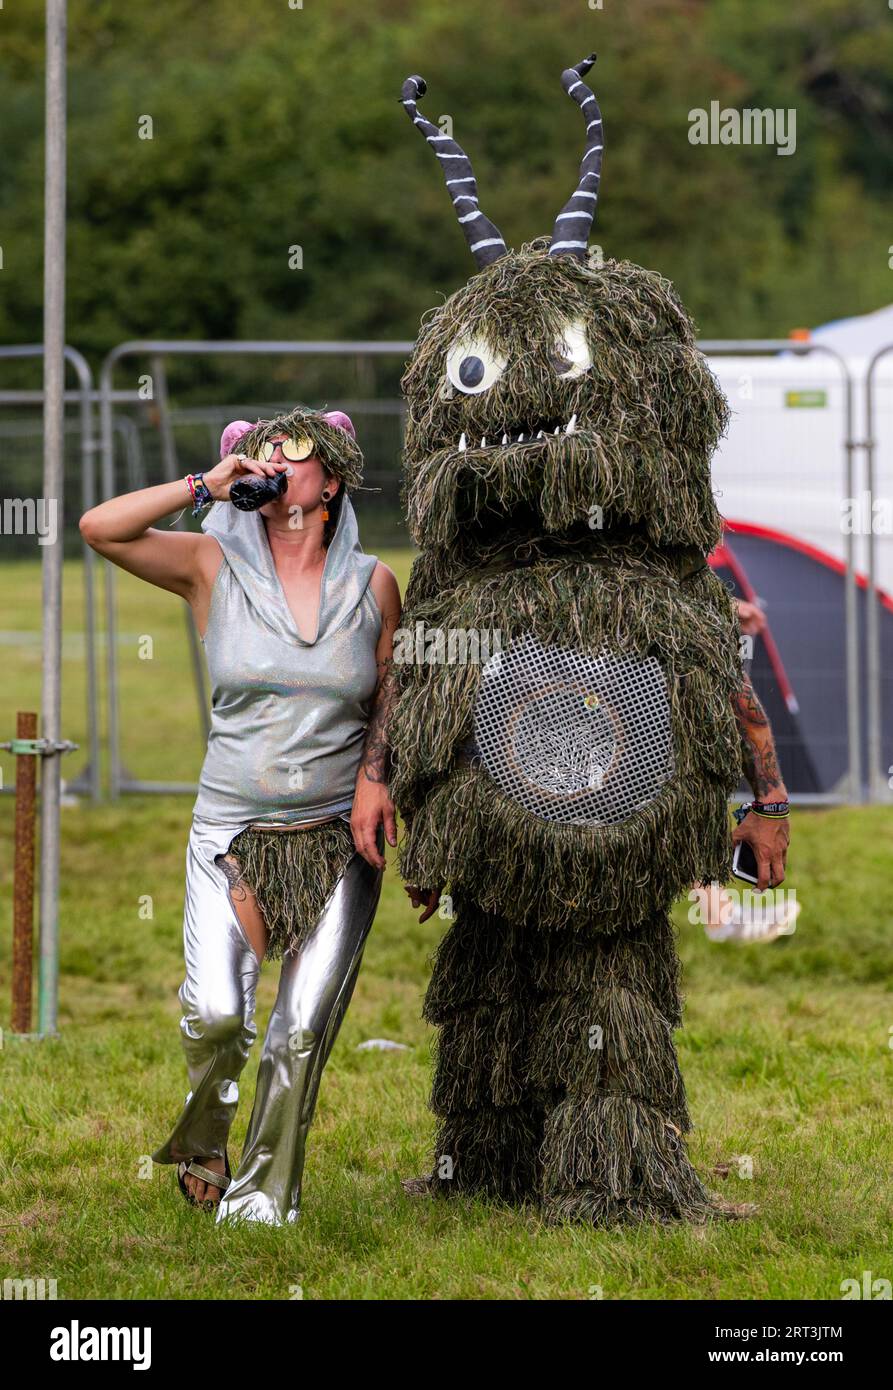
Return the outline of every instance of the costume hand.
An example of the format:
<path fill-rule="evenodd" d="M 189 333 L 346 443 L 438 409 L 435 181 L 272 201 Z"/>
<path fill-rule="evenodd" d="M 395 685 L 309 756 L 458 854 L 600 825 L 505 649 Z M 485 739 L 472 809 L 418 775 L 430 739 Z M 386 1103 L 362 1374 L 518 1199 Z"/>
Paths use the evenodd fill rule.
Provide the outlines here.
<path fill-rule="evenodd" d="M 733 829 L 732 838 L 733 846 L 742 841 L 749 843 L 754 853 L 758 870 L 757 890 L 762 891 L 768 887 L 776 887 L 785 880 L 786 858 L 790 836 L 789 818 L 785 817 L 774 819 L 749 812 L 740 824 Z"/>
<path fill-rule="evenodd" d="M 414 885 L 404 885 L 404 889 L 410 897 L 411 905 L 414 910 L 424 905 L 426 909 L 418 919 L 421 924 L 431 917 L 438 906 L 442 889 L 421 889 Z"/>
<path fill-rule="evenodd" d="M 262 477 L 269 477 L 288 470 L 290 466 L 287 462 L 263 462 L 251 459 L 244 455 L 230 454 L 212 469 L 204 472 L 203 477 L 204 482 L 214 500 L 228 500 L 231 485 L 241 477 L 251 474 Z"/>
<path fill-rule="evenodd" d="M 350 823 L 356 849 L 373 867 L 381 869 L 385 868 L 385 858 L 379 853 L 377 845 L 379 824 L 383 824 L 387 842 L 394 847 L 397 841 L 395 808 L 390 798 L 386 784 L 370 780 L 361 769 L 357 781 Z"/>

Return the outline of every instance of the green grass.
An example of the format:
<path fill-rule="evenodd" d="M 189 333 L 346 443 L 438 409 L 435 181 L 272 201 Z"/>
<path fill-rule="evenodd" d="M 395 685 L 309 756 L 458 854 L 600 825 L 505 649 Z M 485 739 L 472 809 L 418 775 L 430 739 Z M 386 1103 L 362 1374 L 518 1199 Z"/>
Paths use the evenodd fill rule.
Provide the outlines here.
<path fill-rule="evenodd" d="M 302 1218 L 295 1228 L 222 1230 L 180 1200 L 171 1169 L 154 1168 L 145 1158 L 169 1130 L 187 1089 L 177 1033 L 183 860 L 191 808 L 188 798 L 146 797 L 98 807 L 76 804 L 63 809 L 60 1038 L 37 1045 L 7 1039 L 0 1055 L 0 1277 L 56 1278 L 59 1297 L 290 1299 L 299 1285 L 305 1298 L 586 1299 L 598 1285 L 607 1299 L 838 1299 L 843 1278 L 891 1275 L 890 1082 L 893 1005 L 889 990 L 893 813 L 885 807 L 802 812 L 796 816 L 789 882 L 804 904 L 796 934 L 767 947 L 712 945 L 677 907 L 688 1006 L 678 1045 L 696 1125 L 690 1149 L 702 1173 L 738 1154 L 752 1157 L 754 1178 L 709 1179 L 728 1198 L 759 1203 L 755 1218 L 728 1226 L 608 1231 L 544 1228 L 536 1213 L 464 1199 L 441 1202 L 404 1198 L 398 1180 L 427 1166 L 433 1122 L 427 1108 L 430 1036 L 419 1015 L 429 956 L 443 923 L 417 924 L 391 867 L 356 993 L 326 1073 L 309 1147 Z M 127 762 L 144 775 L 184 777 L 199 765 L 178 602 L 121 577 L 121 632 L 153 634 L 158 667 L 122 660 Z M 5 797 L 0 806 L 0 1023 L 8 1025 L 12 807 Z M 31 628 L 39 611 L 31 566 L 0 570 L 8 627 Z M 32 705 L 37 671 L 27 647 L 8 652 L 1 728 L 14 708 Z M 237 1154 L 247 1125 L 258 1047 L 246 1071 L 232 1145 Z M 78 655 L 65 663 L 74 694 L 66 703 L 65 735 L 78 738 Z M 362 1053 L 361 1040 L 382 1035 L 410 1044 L 408 1053 Z M 261 1029 L 275 993 L 276 967 L 266 966 L 258 996 Z M 77 629 L 75 596 L 66 615 L 67 631 Z M 407 556 L 394 563 L 405 582 Z M 65 576 L 75 595 L 77 568 Z M 148 894 L 153 916 L 139 915 Z"/>

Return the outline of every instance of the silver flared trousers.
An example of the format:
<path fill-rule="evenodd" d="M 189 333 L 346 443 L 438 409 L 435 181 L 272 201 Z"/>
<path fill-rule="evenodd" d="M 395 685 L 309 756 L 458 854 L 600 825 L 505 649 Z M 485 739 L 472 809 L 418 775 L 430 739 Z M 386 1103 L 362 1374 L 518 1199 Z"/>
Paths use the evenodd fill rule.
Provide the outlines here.
<path fill-rule="evenodd" d="M 264 1040 L 251 1119 L 238 1171 L 218 1206 L 217 1221 L 237 1217 L 279 1225 L 295 1221 L 299 1211 L 306 1140 L 322 1074 L 355 985 L 366 939 L 377 908 L 382 874 L 356 853 L 339 879 L 315 927 L 299 951 L 283 956 L 278 992 Z M 238 1081 L 257 1031 L 253 1019 L 260 964 L 235 911 L 222 869 L 197 849 L 192 835 L 188 844 L 184 939 L 186 976 L 178 996 L 185 1011 L 180 1026 L 191 1090 L 171 1135 L 153 1157 L 157 1164 L 223 1156 L 239 1096 Z"/>

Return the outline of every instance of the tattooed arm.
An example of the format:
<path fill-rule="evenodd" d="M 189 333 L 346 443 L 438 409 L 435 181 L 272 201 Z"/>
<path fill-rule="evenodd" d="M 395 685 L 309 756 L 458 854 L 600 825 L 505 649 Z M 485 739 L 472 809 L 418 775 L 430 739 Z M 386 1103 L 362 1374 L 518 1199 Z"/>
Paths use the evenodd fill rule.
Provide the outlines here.
<path fill-rule="evenodd" d="M 391 569 L 379 562 L 369 584 L 382 614 L 381 630 L 376 651 L 378 678 L 357 779 L 351 818 L 351 827 L 357 851 L 375 868 L 383 868 L 386 862 L 377 847 L 378 827 L 383 824 L 387 842 L 396 845 L 396 821 L 394 807 L 388 792 L 389 752 L 387 741 L 387 725 L 397 694 L 396 675 L 393 664 L 393 638 L 400 621 L 401 603 L 397 583 Z"/>
<path fill-rule="evenodd" d="M 787 794 L 778 763 L 774 741 L 768 719 L 749 679 L 746 675 L 741 689 L 733 698 L 733 706 L 741 735 L 744 770 L 756 799 L 765 802 L 787 801 Z M 790 831 L 788 819 L 770 820 L 750 812 L 733 832 L 733 844 L 745 840 L 752 846 L 758 865 L 758 890 L 779 885 L 784 879 Z"/>

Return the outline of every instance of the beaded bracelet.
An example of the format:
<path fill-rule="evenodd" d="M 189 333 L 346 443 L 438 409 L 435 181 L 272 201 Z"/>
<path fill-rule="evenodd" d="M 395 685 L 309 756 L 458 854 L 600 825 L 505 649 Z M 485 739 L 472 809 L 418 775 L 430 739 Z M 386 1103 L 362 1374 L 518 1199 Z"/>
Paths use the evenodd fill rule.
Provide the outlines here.
<path fill-rule="evenodd" d="M 198 516 L 202 511 L 213 503 L 213 498 L 203 479 L 203 473 L 195 474 L 188 474 L 185 480 L 190 491 L 194 505 L 192 513 L 193 517 Z"/>

